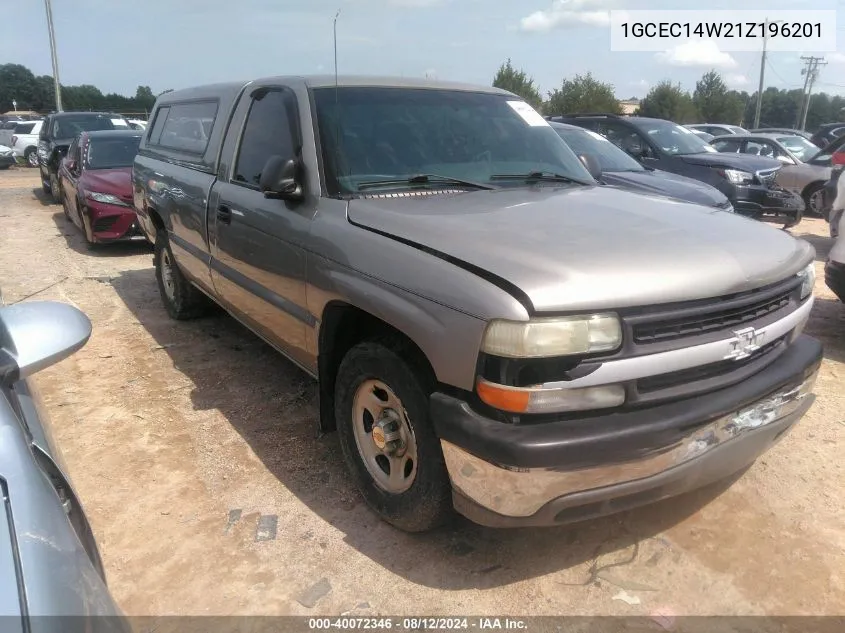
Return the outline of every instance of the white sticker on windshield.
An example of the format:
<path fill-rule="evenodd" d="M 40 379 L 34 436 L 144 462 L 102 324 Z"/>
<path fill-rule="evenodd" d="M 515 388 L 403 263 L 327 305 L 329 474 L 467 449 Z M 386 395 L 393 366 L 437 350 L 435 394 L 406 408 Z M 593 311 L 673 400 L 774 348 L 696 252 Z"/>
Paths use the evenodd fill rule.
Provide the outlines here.
<path fill-rule="evenodd" d="M 584 130 L 587 134 L 596 139 L 601 141 L 610 142 L 607 138 L 591 130 Z"/>
<path fill-rule="evenodd" d="M 529 126 L 549 126 L 549 124 L 536 110 L 527 103 L 522 101 L 507 101 L 507 103 Z"/>
<path fill-rule="evenodd" d="M 127 127 L 127 123 L 122 119 L 111 119 L 111 123 L 116 127 Z"/>

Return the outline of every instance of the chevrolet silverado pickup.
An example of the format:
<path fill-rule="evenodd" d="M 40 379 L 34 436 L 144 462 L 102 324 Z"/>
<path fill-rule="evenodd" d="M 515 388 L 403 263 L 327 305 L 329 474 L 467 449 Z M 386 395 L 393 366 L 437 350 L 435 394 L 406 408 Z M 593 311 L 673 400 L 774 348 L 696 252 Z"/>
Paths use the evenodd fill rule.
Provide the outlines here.
<path fill-rule="evenodd" d="M 724 210 L 600 186 L 543 117 L 516 95 L 494 88 L 437 82 L 357 77 L 277 77 L 179 90 L 159 97 L 133 166 L 133 195 L 140 226 L 154 246 L 155 275 L 165 309 L 175 319 L 195 318 L 213 300 L 319 382 L 319 432 L 337 431 L 348 470 L 370 507 L 383 519 L 406 531 L 424 531 L 442 523 L 455 510 L 479 523 L 494 526 L 554 525 L 597 517 L 681 493 L 738 473 L 787 433 L 809 408 L 823 348 L 802 332 L 813 305 L 814 251 L 811 245 L 777 229 Z"/>

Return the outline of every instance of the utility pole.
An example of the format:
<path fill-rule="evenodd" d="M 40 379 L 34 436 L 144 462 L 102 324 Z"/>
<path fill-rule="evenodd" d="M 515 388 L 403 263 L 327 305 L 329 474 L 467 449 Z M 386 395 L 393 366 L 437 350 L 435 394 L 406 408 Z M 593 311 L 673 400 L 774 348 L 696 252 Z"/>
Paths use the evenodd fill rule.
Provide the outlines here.
<path fill-rule="evenodd" d="M 45 0 L 45 4 L 50 45 L 52 61 L 55 95 L 56 111 L 61 112 L 62 108 L 59 73 L 52 15 L 51 4 L 51 0 Z"/>
<path fill-rule="evenodd" d="M 767 18 L 764 23 L 764 35 L 760 69 L 759 82 L 754 120 L 752 129 L 757 129 L 760 123 L 760 119 L 762 102 L 762 96 L 764 84 L 764 77 L 767 51 L 768 27 L 769 22 Z"/>
<path fill-rule="evenodd" d="M 798 129 L 804 130 L 809 108 L 813 86 L 818 76 L 819 71 L 819 67 L 827 64 L 823 57 L 803 56 L 800 58 L 805 61 L 806 65 L 802 72 L 805 76 L 805 83 L 802 95 L 803 99 L 802 107 L 799 116 Z"/>

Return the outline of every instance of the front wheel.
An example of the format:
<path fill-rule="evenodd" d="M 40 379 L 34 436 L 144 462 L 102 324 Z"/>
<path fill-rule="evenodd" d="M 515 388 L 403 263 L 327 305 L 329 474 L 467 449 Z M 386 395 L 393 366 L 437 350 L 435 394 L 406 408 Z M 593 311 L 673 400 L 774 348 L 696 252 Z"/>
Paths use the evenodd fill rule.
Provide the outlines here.
<path fill-rule="evenodd" d="M 442 525 L 452 514 L 451 487 L 441 448 L 429 418 L 429 390 L 425 371 L 406 360 L 415 356 L 402 341 L 387 338 L 363 342 L 355 346 L 346 354 L 339 368 L 335 386 L 335 413 L 339 437 L 346 464 L 366 502 L 382 519 L 400 529 L 410 532 L 426 531 Z"/>
<path fill-rule="evenodd" d="M 57 174 L 50 172 L 50 192 L 53 202 L 59 204 L 61 203 L 61 196 L 62 198 L 60 183 Z"/>
<path fill-rule="evenodd" d="M 25 159 L 28 166 L 33 168 L 39 166 L 37 151 L 35 148 L 28 148 L 25 153 Z"/>
<path fill-rule="evenodd" d="M 824 210 L 824 183 L 814 183 L 806 188 L 802 195 L 805 205 L 805 214 L 811 217 L 822 217 Z"/>
<path fill-rule="evenodd" d="M 162 228 L 158 232 L 155 243 L 154 260 L 155 272 L 161 298 L 170 317 L 179 320 L 185 320 L 201 316 L 205 311 L 207 301 L 204 295 L 186 279 L 174 259 L 166 231 Z"/>

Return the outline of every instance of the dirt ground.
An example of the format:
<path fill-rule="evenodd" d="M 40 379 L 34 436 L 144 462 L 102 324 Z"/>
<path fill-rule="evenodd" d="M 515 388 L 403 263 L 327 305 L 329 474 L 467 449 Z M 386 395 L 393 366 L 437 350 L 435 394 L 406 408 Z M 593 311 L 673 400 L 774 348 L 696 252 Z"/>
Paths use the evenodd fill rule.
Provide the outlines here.
<path fill-rule="evenodd" d="M 53 417 L 54 432 L 98 539 L 113 595 L 128 614 L 404 615 L 703 614 L 845 614 L 845 459 L 845 309 L 823 285 L 823 262 L 831 242 L 823 220 L 806 220 L 792 231 L 812 242 L 817 250 L 817 302 L 807 331 L 825 342 L 826 356 L 817 385 L 818 402 L 791 434 L 734 482 L 610 518 L 563 528 L 501 531 L 482 528 L 461 520 L 437 533 L 411 536 L 394 530 L 370 514 L 346 476 L 336 436 L 315 439 L 316 389 L 308 378 L 224 313 L 182 324 L 170 320 L 161 306 L 153 275 L 151 250 L 144 244 L 115 245 L 88 252 L 81 233 L 41 193 L 37 170 L 14 169 L 0 173 L 0 279 L 7 303 L 30 297 L 65 301 L 80 307 L 93 322 L 92 340 L 77 354 L 37 376 L 36 382 Z"/>

